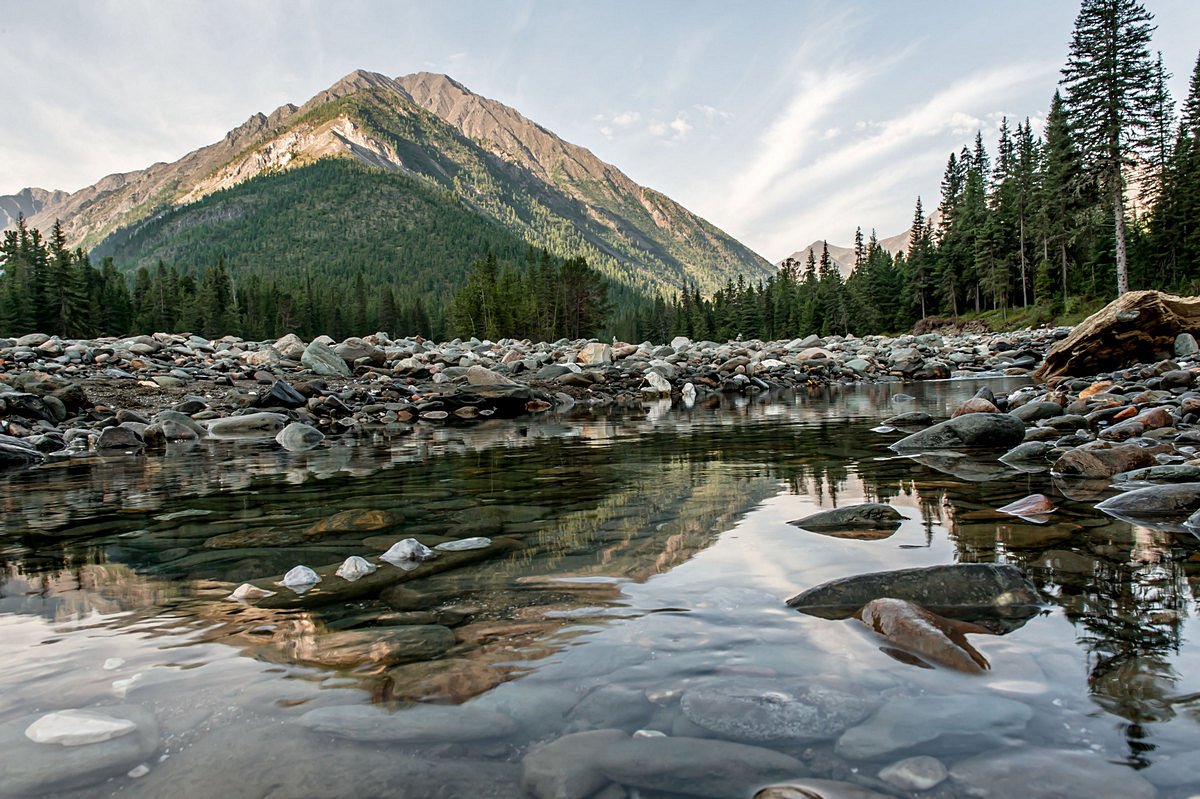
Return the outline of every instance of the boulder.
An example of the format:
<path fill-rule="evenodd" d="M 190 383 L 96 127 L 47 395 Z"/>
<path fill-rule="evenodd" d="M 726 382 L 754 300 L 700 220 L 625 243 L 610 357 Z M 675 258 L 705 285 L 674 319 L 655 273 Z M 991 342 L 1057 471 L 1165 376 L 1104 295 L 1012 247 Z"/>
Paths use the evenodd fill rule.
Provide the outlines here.
<path fill-rule="evenodd" d="M 596 342 L 592 342 L 583 347 L 578 354 L 577 359 L 578 363 L 588 365 L 597 365 L 612 364 L 614 356 L 612 347 L 607 344 Z"/>
<path fill-rule="evenodd" d="M 816 740 L 832 738 L 868 716 L 877 706 L 876 702 L 864 696 L 813 683 L 801 685 L 767 680 L 723 680 L 689 687 L 681 696 L 680 708 L 691 722 L 724 738 L 751 742 Z"/>
<path fill-rule="evenodd" d="M 1051 472 L 1055 477 L 1086 479 L 1097 479 L 1108 478 L 1119 473 L 1156 465 L 1157 461 L 1151 453 L 1136 444 L 1128 444 L 1105 449 L 1099 448 L 1078 448 L 1064 454 L 1052 465 Z"/>
<path fill-rule="evenodd" d="M 891 448 L 898 452 L 909 452 L 933 449 L 981 448 L 1010 448 L 1022 442 L 1025 434 L 1025 424 L 1008 413 L 983 413 L 966 413 L 914 433 L 892 444 Z"/>
<path fill-rule="evenodd" d="M 604 729 L 569 734 L 550 742 L 534 748 L 522 759 L 522 788 L 536 799 L 587 799 L 608 784 L 610 780 L 592 763 L 594 756 L 605 748 L 629 737 L 623 730 Z"/>
<path fill-rule="evenodd" d="M 213 420 L 207 425 L 208 434 L 215 438 L 268 438 L 276 436 L 288 422 L 287 417 L 279 413 L 267 412 L 260 412 L 237 416 L 233 416 Z"/>
<path fill-rule="evenodd" d="M 1187 482 L 1174 484 L 1156 485 L 1124 492 L 1099 503 L 1095 508 L 1113 516 L 1127 520 L 1156 519 L 1160 520 L 1185 519 L 1190 514 L 1200 508 L 1200 482 Z"/>
<path fill-rule="evenodd" d="M 1044 381 L 1058 377 L 1090 375 L 1118 370 L 1139 363 L 1156 362 L 1174 351 L 1176 340 L 1179 334 L 1200 331 L 1200 297 L 1184 297 L 1149 290 L 1127 292 L 1076 326 L 1066 338 L 1058 342 L 1047 351 L 1043 362 L 1034 373 L 1035 379 Z"/>
<path fill-rule="evenodd" d="M 798 760 L 770 749 L 725 741 L 683 737 L 647 737 L 626 740 L 611 745 L 599 753 L 596 762 L 601 772 L 614 781 L 636 788 L 720 799 L 745 796 L 757 786 L 764 783 L 806 776 L 807 768 Z"/>
<path fill-rule="evenodd" d="M 823 511 L 788 523 L 812 532 L 835 534 L 843 532 L 860 533 L 843 537 L 881 538 L 890 536 L 905 518 L 891 506 L 880 503 L 864 503 L 861 504 Z"/>
<path fill-rule="evenodd" d="M 1112 763 L 1101 754 L 1088 751 L 1022 748 L 990 752 L 960 761 L 950 769 L 951 780 L 962 794 L 985 799 L 1019 796 L 1035 796 L 1053 799 L 1088 796 L 1109 796 L 1127 799 L 1149 799 L 1157 795 L 1154 786 L 1129 767 Z"/>
<path fill-rule="evenodd" d="M 966 736 L 1021 732 L 1034 714 L 1029 705 L 999 696 L 981 694 L 970 697 L 971 701 L 957 701 L 951 697 L 903 696 L 891 699 L 864 723 L 848 730 L 839 738 L 835 748 L 837 754 L 848 759 L 869 760 L 901 752 L 945 736 L 950 740 Z M 999 794 L 1009 796 L 1044 796 L 1032 785 L 1029 793 Z"/>
<path fill-rule="evenodd" d="M 310 343 L 303 352 L 300 359 L 302 365 L 318 375 L 347 377 L 351 376 L 351 372 L 345 361 L 327 344 L 318 339 Z"/>
<path fill-rule="evenodd" d="M 1005 564 L 978 563 L 974 564 L 951 564 L 857 575 L 825 583 L 798 594 L 787 601 L 789 606 L 807 614 L 834 619 L 848 618 L 869 602 L 880 597 L 890 597 L 910 601 L 941 615 L 959 619 L 985 618 L 997 611 L 1012 611 L 1016 615 L 1036 613 L 1042 601 L 1036 588 L 1017 567 Z"/>

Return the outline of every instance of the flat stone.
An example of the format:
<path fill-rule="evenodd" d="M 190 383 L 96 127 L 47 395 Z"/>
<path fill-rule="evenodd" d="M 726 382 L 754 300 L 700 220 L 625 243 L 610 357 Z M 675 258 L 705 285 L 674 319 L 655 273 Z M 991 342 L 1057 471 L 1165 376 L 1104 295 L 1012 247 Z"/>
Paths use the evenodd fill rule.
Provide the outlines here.
<path fill-rule="evenodd" d="M 935 787 L 947 778 L 948 772 L 944 764 L 936 758 L 929 756 L 917 756 L 898 761 L 886 767 L 879 772 L 879 778 L 905 791 L 923 791 Z"/>
<path fill-rule="evenodd" d="M 269 412 L 260 412 L 237 416 L 233 416 L 212 420 L 207 427 L 208 434 L 215 438 L 268 438 L 276 436 L 288 422 L 287 417 L 281 414 Z"/>
<path fill-rule="evenodd" d="M 36 743 L 47 744 L 59 744 L 63 746 L 74 746 L 90 744 L 108 740 L 132 733 L 137 729 L 137 723 L 129 719 L 113 717 L 96 711 L 69 709 L 46 714 L 30 725 L 25 731 L 25 736 Z"/>
<path fill-rule="evenodd" d="M 33 797 L 68 789 L 85 787 L 124 773 L 152 756 L 158 748 L 158 726 L 152 714 L 137 705 L 112 705 L 85 711 L 109 719 L 114 723 L 127 722 L 135 726 L 128 733 L 92 743 L 67 746 L 56 743 L 36 743 L 25 734 L 28 728 L 45 718 L 44 714 L 32 714 L 0 724 L 0 743 L 4 764 L 0 771 L 0 796 Z"/>
<path fill-rule="evenodd" d="M 1016 566 L 1004 564 L 983 563 L 979 564 L 952 564 L 865 574 L 834 580 L 807 590 L 787 600 L 788 605 L 807 614 L 830 619 L 847 619 L 873 599 L 884 597 L 906 600 L 937 614 L 961 620 L 978 620 L 998 618 L 1027 619 L 1038 611 L 1042 601 L 1035 587 Z"/>
<path fill-rule="evenodd" d="M 762 784 L 806 776 L 807 770 L 800 761 L 770 749 L 725 741 L 682 737 L 651 737 L 625 740 L 611 745 L 599 753 L 596 760 L 597 767 L 612 780 L 637 788 L 721 799 L 745 796 Z"/>
<path fill-rule="evenodd" d="M 861 721 L 875 709 L 876 703 L 862 696 L 815 684 L 804 685 L 756 680 L 731 680 L 688 688 L 680 698 L 681 709 L 692 722 L 723 737 L 738 740 L 759 742 L 779 740 L 816 740 L 835 737 L 847 728 Z"/>
<path fill-rule="evenodd" d="M 516 731 L 517 725 L 513 719 L 501 713 L 476 708 L 471 705 L 440 705 L 418 704 L 392 713 L 373 705 L 332 706 L 309 711 L 298 719 L 299 724 L 316 732 L 357 741 L 402 742 L 427 744 L 481 740 L 506 736 Z"/>
<path fill-rule="evenodd" d="M 1152 799 L 1156 794 L 1156 788 L 1130 768 L 1110 763 L 1101 755 L 1085 751 L 1024 748 L 980 755 L 958 762 L 949 770 L 953 783 L 963 794 L 981 799 L 999 799 L 1018 796 L 1036 796 L 1040 799 L 1073 799 L 1077 797 L 1121 797 L 1125 799 Z"/>
<path fill-rule="evenodd" d="M 586 799 L 611 782 L 592 762 L 599 752 L 611 745 L 630 738 L 623 730 L 605 729 L 570 734 L 532 749 L 522 760 L 521 784 L 525 791 L 537 799 Z"/>
<path fill-rule="evenodd" d="M 1025 432 L 1025 424 L 1011 414 L 982 412 L 965 414 L 942 422 L 915 433 L 891 445 L 892 449 L 899 452 L 909 452 L 929 449 L 982 448 L 1010 448 L 1022 442 Z"/>
<path fill-rule="evenodd" d="M 893 531 L 906 518 L 889 505 L 880 503 L 864 503 L 823 511 L 788 523 L 813 532 L 852 530 L 878 530 Z"/>
<path fill-rule="evenodd" d="M 1183 520 L 1200 507 L 1200 481 L 1174 484 L 1158 485 L 1127 491 L 1110 498 L 1098 504 L 1097 509 L 1122 519 L 1174 519 Z"/>
<path fill-rule="evenodd" d="M 1024 703 L 992 695 L 976 695 L 968 702 L 946 697 L 899 697 L 890 699 L 867 721 L 846 731 L 838 740 L 835 750 L 838 755 L 855 760 L 867 760 L 890 755 L 945 736 L 955 737 L 981 734 L 1019 732 L 1033 716 L 1032 709 Z"/>

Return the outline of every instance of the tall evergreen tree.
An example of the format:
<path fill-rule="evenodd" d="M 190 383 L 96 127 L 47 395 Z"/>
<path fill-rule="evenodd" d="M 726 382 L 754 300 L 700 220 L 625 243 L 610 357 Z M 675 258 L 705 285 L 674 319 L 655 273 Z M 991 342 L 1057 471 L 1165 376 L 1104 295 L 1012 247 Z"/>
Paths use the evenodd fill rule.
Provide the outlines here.
<path fill-rule="evenodd" d="M 1154 63 L 1149 51 L 1152 15 L 1137 0 L 1083 0 L 1074 28 L 1068 61 L 1062 72 L 1068 110 L 1088 168 L 1099 182 L 1111 205 L 1115 245 L 1117 293 L 1122 295 L 1129 289 L 1125 209 L 1125 167 L 1136 164 L 1138 149 L 1153 116 Z"/>

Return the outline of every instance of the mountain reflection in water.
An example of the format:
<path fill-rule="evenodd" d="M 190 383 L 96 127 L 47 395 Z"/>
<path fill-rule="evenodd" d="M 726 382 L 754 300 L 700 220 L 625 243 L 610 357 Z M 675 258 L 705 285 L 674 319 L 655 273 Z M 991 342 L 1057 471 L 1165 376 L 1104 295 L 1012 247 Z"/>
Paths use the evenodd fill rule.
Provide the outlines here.
<path fill-rule="evenodd" d="M 1130 765 L 1164 789 L 1200 785 L 1183 766 L 1200 742 L 1200 650 L 1195 641 L 1200 542 L 1192 535 L 1136 527 L 1094 511 L 1092 499 L 1073 499 L 1044 471 L 1015 469 L 977 454 L 895 457 L 885 446 L 900 435 L 872 431 L 888 415 L 917 408 L 943 418 L 979 384 L 959 381 L 903 386 L 916 400 L 893 405 L 898 386 L 878 385 L 715 401 L 689 409 L 659 402 L 640 411 L 578 408 L 563 416 L 379 432 L 374 440 L 288 454 L 269 442 L 205 442 L 157 456 L 108 456 L 0 475 L 0 635 L 9 643 L 0 659 L 0 723 L 58 708 L 134 703 L 155 710 L 166 760 L 151 762 L 148 775 L 80 789 L 79 795 L 252 795 L 257 782 L 210 759 L 232 747 L 321 763 L 326 743 L 295 730 L 285 744 L 261 733 L 314 708 L 361 703 L 462 703 L 514 712 L 519 729 L 500 746 L 459 746 L 447 755 L 495 761 L 499 780 L 531 743 L 594 726 L 683 728 L 676 698 L 688 685 L 731 676 L 769 679 L 824 675 L 868 696 L 891 691 L 944 697 L 1005 696 L 1033 707 L 1034 718 L 1017 737 L 1035 747 L 1084 749 Z M 954 562 L 1007 562 L 1021 567 L 1049 601 L 1046 612 L 1005 635 L 973 638 L 993 669 L 982 676 L 916 669 L 892 660 L 852 622 L 801 616 L 783 606 L 784 598 L 828 580 L 860 573 Z M 299 610 L 266 610 L 224 599 L 241 582 L 279 575 L 299 563 L 318 569 L 354 555 L 373 556 L 410 535 L 429 543 L 480 535 L 512 542 L 511 548 L 470 565 L 396 584 L 379 596 Z M 786 522 L 824 509 L 866 501 L 891 503 L 908 518 L 891 537 L 833 538 L 790 527 Z M 1047 519 L 1028 521 L 995 510 L 1034 492 L 1048 495 L 1057 508 Z M 336 756 L 366 767 L 375 762 L 369 748 L 340 744 Z M 911 752 L 953 759 L 964 754 L 941 739 Z M 1021 384 L 992 380 L 997 393 Z M 604 702 L 589 701 L 603 684 Z"/>

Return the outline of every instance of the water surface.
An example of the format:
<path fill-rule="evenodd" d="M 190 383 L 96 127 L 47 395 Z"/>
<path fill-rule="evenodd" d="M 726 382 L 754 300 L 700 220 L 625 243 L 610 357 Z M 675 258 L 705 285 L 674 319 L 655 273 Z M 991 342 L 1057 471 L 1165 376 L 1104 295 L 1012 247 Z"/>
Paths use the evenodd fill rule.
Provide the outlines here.
<path fill-rule="evenodd" d="M 800 758 L 814 774 L 887 788 L 873 776 L 886 763 L 915 754 L 932 754 L 950 765 L 966 757 L 1016 747 L 1087 751 L 1143 775 L 1167 797 L 1200 791 L 1193 758 L 1200 745 L 1200 650 L 1195 641 L 1200 541 L 1189 535 L 1138 528 L 1097 513 L 1090 498 L 1068 499 L 1045 472 L 1019 473 L 985 457 L 915 461 L 885 449 L 897 436 L 873 431 L 885 417 L 910 408 L 945 415 L 979 385 L 958 381 L 829 389 L 673 407 L 665 401 L 636 412 L 578 408 L 570 414 L 457 426 L 382 430 L 369 441 L 336 443 L 301 455 L 282 451 L 272 442 L 206 442 L 159 456 L 107 456 L 0 476 L 0 723 L 51 710 L 131 704 L 153 711 L 161 745 L 140 777 L 121 776 L 54 795 L 91 796 L 514 796 L 521 758 L 531 745 L 579 730 L 612 727 L 707 735 L 681 713 L 677 697 L 691 685 L 743 680 L 832 687 L 866 697 L 914 697 L 930 704 L 1014 700 L 1032 711 L 1022 730 L 992 735 L 935 737 L 887 757 L 857 763 L 837 755 L 833 741 L 761 743 Z M 970 637 L 992 668 L 980 676 L 920 668 L 891 658 L 857 622 L 812 618 L 786 608 L 786 598 L 828 580 L 865 572 L 957 562 L 995 562 L 1021 565 L 1048 598 L 1044 612 L 1002 636 Z M 388 595 L 307 610 L 271 611 L 224 599 L 238 583 L 378 552 L 412 534 L 430 543 L 480 534 L 511 542 L 513 549 L 474 564 L 412 581 Z M 295 720 L 317 707 L 374 703 L 398 709 L 410 701 L 499 710 L 516 721 L 515 731 L 494 739 L 425 745 L 348 742 L 304 729 Z M 815 535 L 786 523 L 815 511 L 865 501 L 889 502 L 908 517 L 894 535 L 875 541 Z M 447 651 L 401 663 L 372 660 L 370 636 L 408 625 L 451 627 L 455 642 Z M 1007 517 L 993 510 L 1036 491 L 1055 497 L 1059 508 L 1045 525 Z M 327 636 L 358 631 L 362 654 L 326 651 Z M 909 403 L 891 401 L 900 390 L 916 395 Z M 1020 384 L 991 381 L 997 391 Z"/>

